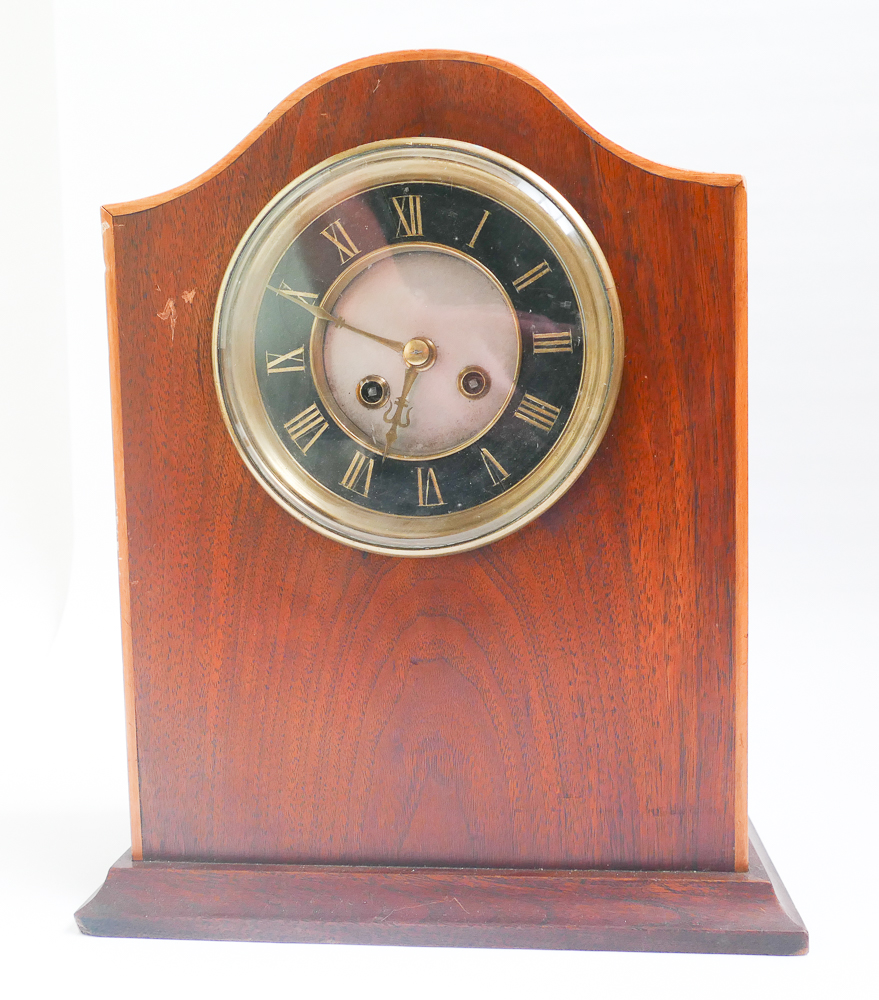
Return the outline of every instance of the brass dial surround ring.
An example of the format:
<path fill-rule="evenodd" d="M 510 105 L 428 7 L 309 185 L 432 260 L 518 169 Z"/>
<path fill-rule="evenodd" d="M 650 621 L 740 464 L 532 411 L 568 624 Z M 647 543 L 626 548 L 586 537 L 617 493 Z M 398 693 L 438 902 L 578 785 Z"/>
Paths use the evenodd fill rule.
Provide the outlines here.
<path fill-rule="evenodd" d="M 573 207 L 545 181 L 511 159 L 475 145 L 443 138 L 384 140 L 347 150 L 313 167 L 276 196 L 255 219 L 232 258 L 220 289 L 214 323 L 214 373 L 221 409 L 232 440 L 259 483 L 283 507 L 314 530 L 333 539 L 367 551 L 396 556 L 430 556 L 466 551 L 504 537 L 533 520 L 559 499 L 591 460 L 609 423 L 621 380 L 623 353 L 622 319 L 611 273 L 596 241 Z M 559 425 L 558 437 L 545 457 L 514 481 L 489 495 L 483 503 L 458 510 L 444 503 L 417 516 L 371 509 L 314 479 L 271 421 L 262 400 L 255 370 L 254 337 L 256 318 L 278 260 L 307 225 L 357 193 L 408 183 L 445 185 L 490 198 L 534 228 L 568 278 L 581 321 L 587 346 L 576 400 Z M 559 409 L 538 410 L 526 387 L 521 419 L 526 427 L 549 427 Z M 514 283 L 517 294 L 545 271 L 533 267 Z M 312 342 L 327 325 L 318 320 L 312 325 Z M 322 307 L 332 309 L 333 295 L 325 295 Z M 357 436 L 336 420 L 349 439 Z"/>

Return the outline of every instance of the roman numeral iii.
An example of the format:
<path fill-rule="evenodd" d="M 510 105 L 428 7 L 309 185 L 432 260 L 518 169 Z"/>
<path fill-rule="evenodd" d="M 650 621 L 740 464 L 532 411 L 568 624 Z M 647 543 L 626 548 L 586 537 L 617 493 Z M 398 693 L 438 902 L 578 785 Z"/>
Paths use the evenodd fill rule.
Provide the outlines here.
<path fill-rule="evenodd" d="M 444 503 L 436 475 L 432 467 L 428 467 L 426 471 L 421 467 L 417 467 L 418 496 L 418 506 L 422 507 L 439 506 L 444 505 Z"/>
<path fill-rule="evenodd" d="M 557 331 L 549 333 L 533 333 L 533 340 L 534 354 L 559 353 L 573 353 L 572 331 Z"/>
<path fill-rule="evenodd" d="M 343 487 L 368 498 L 374 465 L 374 459 L 368 459 L 358 451 L 353 457 L 345 475 L 340 483 Z"/>
<path fill-rule="evenodd" d="M 390 198 L 398 218 L 396 237 L 403 235 L 407 237 L 423 235 L 421 207 L 421 195 L 411 195 L 407 196 Z"/>
<path fill-rule="evenodd" d="M 266 361 L 267 373 L 288 372 L 301 372 L 305 371 L 304 346 L 285 354 L 271 354 L 266 351 Z"/>
<path fill-rule="evenodd" d="M 339 252 L 341 263 L 345 263 L 360 252 L 344 228 L 340 220 L 336 220 L 320 233 L 335 246 Z"/>
<path fill-rule="evenodd" d="M 551 430 L 560 413 L 560 409 L 532 395 L 526 394 L 514 413 L 515 417 L 528 423 L 543 431 L 547 432 Z"/>
<path fill-rule="evenodd" d="M 327 428 L 328 423 L 315 404 L 313 404 L 283 425 L 294 443 L 305 455 L 315 442 Z"/>
<path fill-rule="evenodd" d="M 549 265 L 545 260 L 513 281 L 513 286 L 517 292 L 521 292 L 525 288 L 535 282 L 551 270 Z"/>

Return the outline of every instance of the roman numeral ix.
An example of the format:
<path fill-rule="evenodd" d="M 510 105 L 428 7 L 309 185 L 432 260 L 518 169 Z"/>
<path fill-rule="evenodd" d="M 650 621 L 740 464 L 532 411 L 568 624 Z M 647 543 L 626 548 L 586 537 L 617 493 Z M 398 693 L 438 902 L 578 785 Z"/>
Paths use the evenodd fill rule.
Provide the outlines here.
<path fill-rule="evenodd" d="M 560 408 L 554 406 L 541 400 L 533 395 L 525 394 L 524 398 L 515 411 L 514 416 L 546 432 L 551 430 L 560 413 Z"/>
<path fill-rule="evenodd" d="M 277 290 L 270 285 L 266 287 L 287 299 L 293 301 L 299 300 L 299 304 L 309 305 L 308 299 L 313 305 L 319 297 L 317 293 L 304 292 L 291 289 L 285 281 L 281 281 Z"/>

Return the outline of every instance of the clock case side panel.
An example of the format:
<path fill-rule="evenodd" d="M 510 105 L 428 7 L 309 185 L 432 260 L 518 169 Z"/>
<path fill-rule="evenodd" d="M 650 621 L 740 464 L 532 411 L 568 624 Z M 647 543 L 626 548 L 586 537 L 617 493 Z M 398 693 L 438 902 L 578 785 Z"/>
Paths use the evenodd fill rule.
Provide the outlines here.
<path fill-rule="evenodd" d="M 128 634 L 129 721 L 138 713 L 137 754 L 130 755 L 143 818 L 146 857 L 199 860 L 327 861 L 318 851 L 362 820 L 343 788 L 329 786 L 316 735 L 295 759 L 296 727 L 313 724 L 315 711 L 283 715 L 311 684 L 327 732 L 336 731 L 368 706 L 357 646 L 367 633 L 352 634 L 344 645 L 308 590 L 339 608 L 339 580 L 356 582 L 361 601 L 376 581 L 390 581 L 398 594 L 441 595 L 449 606 L 436 628 L 457 629 L 454 601 L 460 581 L 491 580 L 506 596 L 498 611 L 546 632 L 552 662 L 526 633 L 522 647 L 560 694 L 603 662 L 601 702 L 590 706 L 625 760 L 627 732 L 614 721 L 621 713 L 638 720 L 638 663 L 624 676 L 630 707 L 614 691 L 614 662 L 602 653 L 594 617 L 618 617 L 629 660 L 658 639 L 644 611 L 637 567 L 619 575 L 612 590 L 623 603 L 590 611 L 582 601 L 565 604 L 567 620 L 547 597 L 553 583 L 543 552 L 561 569 L 571 549 L 581 573 L 600 567 L 625 530 L 628 557 L 650 548 L 647 575 L 660 581 L 663 555 L 675 556 L 667 534 L 696 535 L 686 500 L 694 453 L 681 451 L 665 496 L 649 494 L 654 507 L 672 503 L 664 525 L 626 523 L 613 508 L 614 496 L 636 497 L 640 472 L 614 464 L 637 453 L 650 460 L 650 434 L 660 434 L 671 461 L 677 447 L 634 379 L 637 364 L 663 348 L 652 341 L 650 267 L 667 276 L 669 265 L 630 245 L 639 219 L 667 223 L 685 243 L 694 206 L 706 215 L 695 220 L 706 256 L 720 268 L 717 277 L 723 320 L 703 333 L 711 342 L 697 361 L 703 405 L 715 388 L 722 392 L 717 430 L 727 477 L 733 422 L 737 426 L 735 470 L 716 503 L 725 524 L 715 543 L 719 561 L 705 591 L 723 617 L 718 638 L 697 614 L 698 587 L 685 608 L 663 591 L 672 611 L 686 615 L 705 662 L 669 677 L 669 697 L 654 733 L 634 732 L 631 773 L 617 772 L 621 796 L 598 805 L 583 794 L 564 798 L 566 836 L 590 823 L 605 838 L 592 855 L 567 858 L 569 866 L 740 869 L 748 865 L 744 788 L 744 284 L 736 282 L 735 323 L 730 322 L 727 283 L 744 276 L 743 242 L 731 264 L 732 237 L 744 229 L 740 177 L 686 173 L 652 165 L 604 140 L 533 78 L 498 60 L 457 53 L 395 53 L 342 67 L 301 88 L 215 168 L 168 195 L 106 209 L 115 243 L 117 321 L 114 400 L 120 505 L 120 546 Z M 420 134 L 485 144 L 535 170 L 564 193 L 591 225 L 617 276 L 634 368 L 603 447 L 579 483 L 536 524 L 484 551 L 409 564 L 354 552 L 310 533 L 273 504 L 245 472 L 222 426 L 209 372 L 210 317 L 223 270 L 238 240 L 264 203 L 310 165 L 362 142 Z M 494 673 L 520 673 L 508 727 L 512 737 L 527 723 L 536 734 L 528 747 L 553 771 L 582 767 L 583 737 L 566 717 L 562 740 L 536 731 L 541 691 L 530 691 L 514 645 L 501 643 Z M 526 752 L 511 787 L 521 790 L 519 836 L 540 840 L 528 791 L 545 777 L 530 769 Z M 303 613 L 328 640 L 294 656 L 290 642 Z M 325 796 L 302 847 L 288 841 L 313 792 Z M 583 515 L 600 499 L 601 531 L 591 541 Z M 277 761 L 313 769 L 295 790 Z M 693 289 L 709 274 L 688 244 Z M 677 431 L 687 440 L 688 396 L 683 385 Z M 345 860 L 374 864 L 389 855 L 363 856 L 354 840 Z M 490 848 L 473 840 L 474 863 L 494 863 Z M 495 790 L 486 784 L 482 808 L 492 826 Z M 328 701 L 331 675 L 349 703 Z M 398 629 L 394 607 L 375 636 Z M 253 816 L 271 803 L 274 811 L 256 831 Z M 679 775 L 671 758 L 676 737 L 682 745 Z M 325 768 L 346 763 L 334 745 Z M 672 763 L 658 777 L 643 763 Z M 258 774 L 238 765 L 258 759 L 265 765 Z M 676 568 L 704 571 L 691 556 Z M 659 674 L 652 680 L 654 702 L 664 680 Z M 703 350 L 697 336 L 681 352 Z M 564 846 L 550 862 L 565 863 Z M 733 338 L 737 368 L 730 377 Z M 678 660 L 685 643 L 674 635 Z"/>
<path fill-rule="evenodd" d="M 129 579 L 128 541 L 122 404 L 123 388 L 121 383 L 122 373 L 120 362 L 119 328 L 117 311 L 116 266 L 114 239 L 114 216 L 105 207 L 101 211 L 104 249 L 109 348 L 115 490 L 117 522 L 121 628 L 129 790 L 129 802 L 132 843 L 132 859 L 142 859 L 142 836 L 137 746 L 136 706 L 131 625 L 131 603 Z"/>
<path fill-rule="evenodd" d="M 735 188 L 735 402 L 735 575 L 734 682 L 736 744 L 735 749 L 735 870 L 740 872 L 749 869 L 749 850 L 747 807 L 747 731 L 748 627 L 748 282 L 747 255 L 747 197 L 745 184 L 742 180 Z"/>

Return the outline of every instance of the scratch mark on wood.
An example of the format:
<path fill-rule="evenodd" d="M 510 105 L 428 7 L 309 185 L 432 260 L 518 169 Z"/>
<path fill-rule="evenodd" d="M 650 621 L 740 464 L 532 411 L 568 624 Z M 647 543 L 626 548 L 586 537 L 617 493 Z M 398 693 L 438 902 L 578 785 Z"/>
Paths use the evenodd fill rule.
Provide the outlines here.
<path fill-rule="evenodd" d="M 194 287 L 193 289 L 183 291 L 182 296 L 184 302 L 188 304 L 192 304 L 192 303 L 197 291 Z"/>
<path fill-rule="evenodd" d="M 177 314 L 175 302 L 174 298 L 169 298 L 166 302 L 164 309 L 155 315 L 164 321 L 170 321 L 171 333 L 171 339 L 173 343 L 176 328 Z"/>
<path fill-rule="evenodd" d="M 456 897 L 446 897 L 441 899 L 392 908 L 383 915 L 375 917 L 373 923 L 380 923 L 385 921 L 395 913 L 418 908 L 442 905 L 454 901 L 465 913 L 469 913 Z"/>

